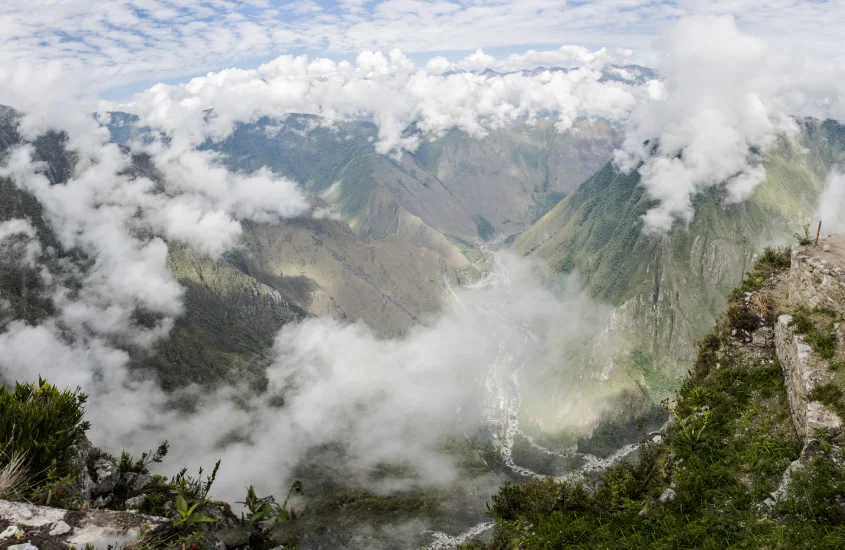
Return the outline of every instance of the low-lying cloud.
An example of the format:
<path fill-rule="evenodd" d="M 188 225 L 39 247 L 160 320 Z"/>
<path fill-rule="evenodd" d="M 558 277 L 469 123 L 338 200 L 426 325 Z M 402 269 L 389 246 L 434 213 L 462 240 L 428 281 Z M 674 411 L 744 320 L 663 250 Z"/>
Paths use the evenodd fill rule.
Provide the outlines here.
<path fill-rule="evenodd" d="M 251 122 L 265 116 L 277 119 L 293 112 L 321 115 L 325 124 L 357 117 L 371 117 L 379 129 L 377 151 L 385 154 L 417 149 L 420 137 L 405 132 L 412 123 L 429 136 L 438 136 L 455 127 L 478 137 L 493 129 L 519 121 L 530 122 L 540 116 L 556 115 L 558 130 L 566 131 L 577 117 L 599 117 L 622 121 L 640 96 L 648 92 L 644 86 L 618 80 L 602 81 L 603 69 L 617 59 L 625 59 L 630 52 L 591 51 L 571 46 L 549 52 L 532 52 L 499 60 L 479 52 L 454 65 L 439 57 L 419 69 L 400 51 L 360 53 L 353 63 L 283 55 L 253 70 L 228 69 L 173 86 L 160 84 L 134 96 L 131 103 L 114 107 L 138 114 L 141 125 L 166 133 L 177 149 L 197 146 L 207 139 L 220 140 L 228 136 L 237 122 Z M 541 61 L 565 63 L 571 70 L 497 73 L 480 73 L 480 69 L 517 70 Z"/>
<path fill-rule="evenodd" d="M 825 233 L 834 233 L 845 232 L 845 174 L 838 171 L 833 171 L 829 176 L 826 181 L 825 187 L 820 197 L 818 206 L 816 212 L 816 218 L 822 221 Z"/>
<path fill-rule="evenodd" d="M 667 232 L 677 220 L 687 225 L 694 216 L 692 198 L 708 187 L 723 186 L 727 204 L 746 201 L 767 176 L 762 161 L 781 136 L 794 136 L 798 128 L 792 116 L 842 116 L 842 88 L 834 82 L 842 69 L 777 52 L 763 40 L 740 31 L 732 16 L 687 18 L 673 25 L 656 44 L 660 53 L 658 68 L 664 85 L 662 93 L 637 106 L 628 121 L 623 149 L 615 157 L 616 164 L 625 171 L 638 170 L 648 194 L 660 203 L 644 216 L 645 230 Z"/>

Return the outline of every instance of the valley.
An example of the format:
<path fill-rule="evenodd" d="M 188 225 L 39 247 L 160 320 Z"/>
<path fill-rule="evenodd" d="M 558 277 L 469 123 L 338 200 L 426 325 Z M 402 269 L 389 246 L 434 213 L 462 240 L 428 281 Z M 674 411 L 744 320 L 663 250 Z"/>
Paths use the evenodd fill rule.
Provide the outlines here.
<path fill-rule="evenodd" d="M 785 242 L 812 212 L 831 167 L 843 160 L 845 133 L 837 123 L 805 120 L 799 143 L 784 140 L 766 161 L 768 177 L 746 204 L 726 205 L 718 188 L 696 197 L 696 219 L 661 236 L 644 233 L 639 220 L 652 204 L 635 173 L 621 173 L 608 161 L 620 138 L 604 121 L 579 121 L 571 132 L 558 135 L 549 123 L 498 130 L 480 140 L 454 130 L 397 159 L 373 152 L 374 126 L 359 121 L 323 129 L 313 117 L 291 116 L 238 126 L 230 138 L 202 146 L 219 154 L 229 168 L 248 175 L 265 167 L 301 182 L 308 194 L 309 214 L 273 222 L 242 221 L 236 246 L 214 259 L 177 240 L 167 241 L 167 269 L 182 288 L 184 309 L 150 349 L 112 339 L 108 344 L 127 352 L 129 373 L 153 379 L 170 396 L 186 391 L 225 392 L 233 379 L 239 383 L 232 397 L 257 415 L 250 423 L 277 422 L 296 382 L 278 383 L 280 333 L 321 320 L 361 329 L 378 341 L 408 345 L 419 356 L 422 344 L 477 324 L 454 366 L 465 371 L 457 383 L 473 389 L 440 417 L 462 427 L 441 441 L 433 456 L 458 466 L 449 481 L 423 482 L 408 462 L 383 460 L 361 466 L 348 438 L 316 438 L 298 451 L 289 468 L 305 486 L 312 513 L 277 529 L 274 541 L 299 541 L 300 548 L 424 546 L 447 549 L 491 533 L 484 506 L 503 483 L 551 478 L 561 482 L 596 478 L 619 463 L 635 461 L 643 441 L 667 420 L 657 403 L 672 394 L 693 360 L 696 342 L 712 328 L 730 293 L 764 245 Z M 79 287 L 93 260 L 82 249 L 62 246 L 50 216 L 29 191 L 4 178 L 0 221 L 29 220 L 40 248 L 52 250 L 43 265 L 52 278 L 39 277 L 19 263 L 3 264 L 4 326 L 44 322 L 61 306 L 52 287 Z M 60 135 L 38 141 L 36 151 L 54 185 L 66 184 L 78 160 L 65 149 Z M 143 129 L 126 131 L 132 117 L 111 113 L 111 135 L 122 146 L 145 134 Z M 157 183 L 163 177 L 149 160 L 135 156 L 130 170 Z M 1 133 L 7 150 L 21 142 L 9 109 Z M 154 328 L 160 318 L 152 314 L 132 322 Z M 364 410 L 371 404 L 353 397 L 352 410 Z M 269 398 L 272 414 L 252 401 Z M 362 361 L 380 361 L 374 351 L 366 351 Z M 238 445 L 243 435 L 224 434 Z M 389 360 L 408 361 L 404 351 Z M 215 453 L 236 447 L 214 446 Z M 440 329 L 444 319 L 456 324 Z"/>

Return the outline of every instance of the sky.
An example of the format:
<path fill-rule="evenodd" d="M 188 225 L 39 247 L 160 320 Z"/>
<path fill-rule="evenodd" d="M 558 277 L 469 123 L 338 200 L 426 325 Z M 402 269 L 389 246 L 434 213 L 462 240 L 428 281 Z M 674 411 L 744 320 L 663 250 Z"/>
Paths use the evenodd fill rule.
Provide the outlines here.
<path fill-rule="evenodd" d="M 171 82 L 233 66 L 250 69 L 282 54 L 307 54 L 349 61 L 362 51 L 387 51 L 398 47 L 417 64 L 438 54 L 454 60 L 480 48 L 497 57 L 532 49 L 545 49 L 570 44 L 591 48 L 624 48 L 633 50 L 635 61 L 650 65 L 657 61 L 652 42 L 668 24 L 688 15 L 733 15 L 740 29 L 770 40 L 777 48 L 805 51 L 817 57 L 842 56 L 840 29 L 845 28 L 845 0 L 815 1 L 783 0 L 712 0 L 698 1 L 620 0 L 572 1 L 550 0 L 211 0 L 114 0 L 95 2 L 88 0 L 4 0 L 0 5 L 0 49 L 6 66 L 22 61 L 59 64 L 66 71 L 82 73 L 93 92 L 106 99 L 122 99 L 158 81 Z"/>

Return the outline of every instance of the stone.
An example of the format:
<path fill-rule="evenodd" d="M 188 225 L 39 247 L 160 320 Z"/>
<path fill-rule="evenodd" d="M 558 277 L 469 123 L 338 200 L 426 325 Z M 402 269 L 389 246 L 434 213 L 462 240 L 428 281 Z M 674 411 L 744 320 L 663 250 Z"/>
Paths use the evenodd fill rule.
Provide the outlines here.
<path fill-rule="evenodd" d="M 89 455 L 93 447 L 89 440 L 83 436 L 82 440 L 74 444 L 70 449 L 70 470 L 76 473 L 76 479 L 73 485 L 73 492 L 87 502 L 90 500 L 92 491 L 94 487 L 94 483 L 89 473 L 88 468 Z"/>
<path fill-rule="evenodd" d="M 806 421 L 806 432 L 808 437 L 811 437 L 818 432 L 830 432 L 837 433 L 841 430 L 842 424 L 841 420 L 837 414 L 821 403 L 816 401 L 812 401 L 807 404 Z"/>
<path fill-rule="evenodd" d="M 20 544 L 7 546 L 7 550 L 38 550 L 37 546 L 32 545 L 31 542 Z"/>
<path fill-rule="evenodd" d="M 103 508 L 112 502 L 113 496 L 109 494 L 109 495 L 100 496 L 93 502 L 92 507 L 95 508 Z"/>
<path fill-rule="evenodd" d="M 21 509 L 19 513 L 22 518 L 26 520 L 31 519 L 32 519 L 33 515 L 33 513 L 28 509 Z"/>
<path fill-rule="evenodd" d="M 49 536 L 60 536 L 69 533 L 72 529 L 70 525 L 63 521 L 59 521 L 52 525 L 51 529 L 49 532 Z"/>
<path fill-rule="evenodd" d="M 826 244 L 822 246 L 823 252 L 830 252 L 831 248 L 830 249 L 830 245 Z"/>
<path fill-rule="evenodd" d="M 667 488 L 661 495 L 659 498 L 659 502 L 664 503 L 674 500 L 676 496 L 675 491 L 671 488 Z"/>
<path fill-rule="evenodd" d="M 138 478 L 138 474 L 133 472 L 128 472 L 121 475 L 121 483 L 128 487 L 132 487 Z"/>
<path fill-rule="evenodd" d="M 752 333 L 752 345 L 756 346 L 761 347 L 768 345 L 772 335 L 771 331 L 768 327 L 764 327 Z"/>
<path fill-rule="evenodd" d="M 119 480 L 119 468 L 117 463 L 113 460 L 101 458 L 95 461 L 93 469 L 94 469 L 96 485 L 93 489 L 92 494 L 99 495 L 112 491 L 116 486 Z"/>
<path fill-rule="evenodd" d="M 147 499 L 147 494 L 142 494 L 135 497 L 127 499 L 125 502 L 126 510 L 136 510 L 140 509 Z"/>
<path fill-rule="evenodd" d="M 23 530 L 19 527 L 15 525 L 9 525 L 0 535 L 0 541 L 8 538 L 17 537 L 23 534 Z"/>
<path fill-rule="evenodd" d="M 146 474 L 139 474 L 136 478 L 134 482 L 131 487 L 134 492 L 140 492 L 154 483 L 154 479 L 152 475 Z"/>

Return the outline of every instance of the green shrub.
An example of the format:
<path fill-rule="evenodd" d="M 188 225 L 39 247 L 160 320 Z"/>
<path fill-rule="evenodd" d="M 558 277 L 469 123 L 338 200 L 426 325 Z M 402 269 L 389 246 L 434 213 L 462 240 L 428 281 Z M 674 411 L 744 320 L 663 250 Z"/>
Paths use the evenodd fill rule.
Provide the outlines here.
<path fill-rule="evenodd" d="M 827 332 L 819 331 L 815 322 L 811 316 L 811 312 L 804 308 L 799 308 L 794 313 L 790 325 L 795 333 L 804 335 L 804 338 L 814 351 L 820 355 L 823 359 L 831 359 L 835 356 L 837 347 L 837 341 L 832 332 L 833 328 L 831 323 Z M 835 312 L 822 309 L 816 309 L 813 313 L 835 316 Z"/>
<path fill-rule="evenodd" d="M 783 270 L 791 267 L 791 252 L 789 248 L 785 247 L 773 248 L 770 247 L 765 249 L 757 260 L 754 267 L 755 271 L 766 274 L 776 270 Z"/>
<path fill-rule="evenodd" d="M 810 235 L 809 228 L 809 224 L 802 225 L 803 235 L 796 232 L 794 236 L 800 245 L 805 246 L 812 244 L 814 242 L 812 237 Z"/>
<path fill-rule="evenodd" d="M 807 310 L 803 308 L 800 308 L 794 312 L 789 326 L 792 327 L 793 331 L 798 334 L 807 334 L 815 329 L 815 325 Z"/>
<path fill-rule="evenodd" d="M 85 402 L 87 398 L 78 388 L 73 391 L 60 391 L 54 386 L 39 378 L 38 384 L 17 383 L 12 391 L 0 385 L 0 445 L 5 451 L 0 457 L 0 467 L 16 456 L 23 455 L 26 459 L 32 483 L 37 485 L 47 480 L 77 473 L 69 471 L 69 460 L 73 445 L 82 439 L 90 424 L 83 420 Z"/>
<path fill-rule="evenodd" d="M 737 303 L 733 303 L 728 307 L 727 315 L 730 326 L 734 329 L 750 332 L 754 331 L 759 326 L 761 321 L 759 316 L 749 308 Z"/>
<path fill-rule="evenodd" d="M 837 347 L 837 340 L 831 335 L 814 331 L 806 335 L 807 342 L 823 359 L 831 359 L 835 356 Z"/>

